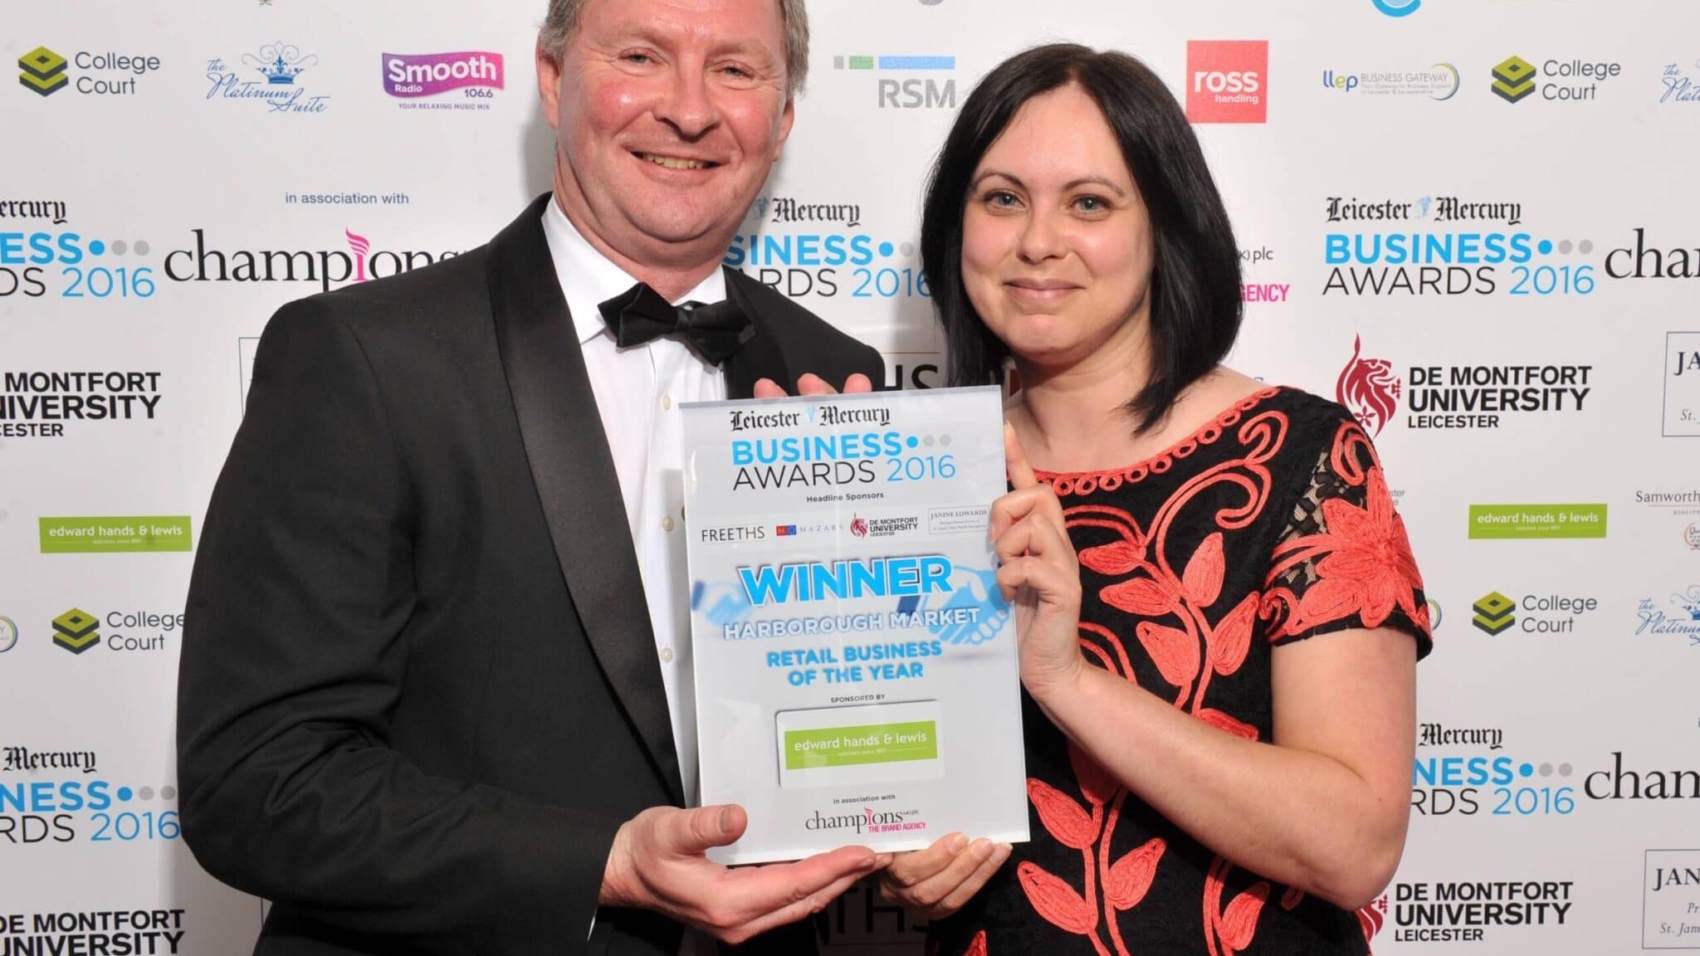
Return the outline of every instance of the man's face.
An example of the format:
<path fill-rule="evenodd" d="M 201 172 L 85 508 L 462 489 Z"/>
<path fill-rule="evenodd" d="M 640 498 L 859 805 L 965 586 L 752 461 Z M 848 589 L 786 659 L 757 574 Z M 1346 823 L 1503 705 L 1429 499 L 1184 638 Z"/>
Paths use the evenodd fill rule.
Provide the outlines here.
<path fill-rule="evenodd" d="M 686 266 L 720 258 L 780 153 L 794 116 L 786 91 L 785 31 L 778 0 L 590 0 L 558 64 L 538 50 L 539 83 L 545 109 L 558 138 L 556 192 L 567 212 L 603 250 L 648 267 Z"/>

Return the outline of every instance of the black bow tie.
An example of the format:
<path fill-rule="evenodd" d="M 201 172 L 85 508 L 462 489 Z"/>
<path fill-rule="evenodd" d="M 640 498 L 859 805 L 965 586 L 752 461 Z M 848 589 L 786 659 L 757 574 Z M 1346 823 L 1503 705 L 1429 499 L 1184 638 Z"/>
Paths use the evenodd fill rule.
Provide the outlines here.
<path fill-rule="evenodd" d="M 690 301 L 676 308 L 648 285 L 640 282 L 624 293 L 599 305 L 599 309 L 618 346 L 623 348 L 641 345 L 659 337 L 672 335 L 683 340 L 705 361 L 718 367 L 756 333 L 749 318 L 730 300 L 708 305 Z"/>

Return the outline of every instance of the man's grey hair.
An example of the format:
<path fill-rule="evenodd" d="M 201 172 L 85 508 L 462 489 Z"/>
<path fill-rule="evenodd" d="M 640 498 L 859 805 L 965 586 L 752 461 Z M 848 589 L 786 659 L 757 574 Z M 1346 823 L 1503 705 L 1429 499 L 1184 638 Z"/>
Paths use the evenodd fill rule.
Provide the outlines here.
<path fill-rule="evenodd" d="M 805 0 L 777 0 L 785 27 L 787 80 L 786 91 L 788 99 L 803 90 L 808 70 L 809 30 Z M 558 62 L 564 54 L 567 42 L 581 19 L 584 9 L 591 0 L 550 0 L 546 19 L 540 31 L 539 41 L 546 53 Z"/>

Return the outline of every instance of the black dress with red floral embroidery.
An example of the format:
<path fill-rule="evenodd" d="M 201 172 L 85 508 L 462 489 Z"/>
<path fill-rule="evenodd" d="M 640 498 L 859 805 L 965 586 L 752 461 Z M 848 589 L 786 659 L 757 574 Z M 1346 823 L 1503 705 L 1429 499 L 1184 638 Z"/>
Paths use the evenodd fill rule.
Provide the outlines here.
<path fill-rule="evenodd" d="M 1079 557 L 1084 594 L 1079 638 L 1086 657 L 1224 732 L 1266 742 L 1271 738 L 1271 655 L 1273 647 L 1345 629 L 1388 627 L 1413 634 L 1419 659 L 1432 649 L 1427 603 L 1406 534 L 1369 438 L 1343 407 L 1299 391 L 1278 387 L 1248 397 L 1160 456 L 1115 472 L 1041 474 L 1061 500 Z M 1017 845 L 1011 859 L 965 909 L 932 927 L 929 953 L 977 956 L 1189 956 L 1361 956 L 1380 921 L 1377 913 L 1353 914 L 1296 889 L 1272 882 L 1210 851 L 1084 758 L 1023 694 L 1031 842 Z"/>

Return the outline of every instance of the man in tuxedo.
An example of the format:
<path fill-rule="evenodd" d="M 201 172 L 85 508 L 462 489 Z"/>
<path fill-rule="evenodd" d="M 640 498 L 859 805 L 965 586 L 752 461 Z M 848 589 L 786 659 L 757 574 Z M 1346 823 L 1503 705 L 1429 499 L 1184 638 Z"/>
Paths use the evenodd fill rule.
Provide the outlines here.
<path fill-rule="evenodd" d="M 539 87 L 557 142 L 555 186 L 487 245 L 423 270 L 286 304 L 269 323 L 257 353 L 245 417 L 210 502 L 191 586 L 180 675 L 178 733 L 183 835 L 204 868 L 228 884 L 274 901 L 256 952 L 267 954 L 706 955 L 718 940 L 786 956 L 814 950 L 804 918 L 887 859 L 851 846 L 794 864 L 730 870 L 708 863 L 704 850 L 735 841 L 747 821 L 740 807 L 690 809 L 697 774 L 682 514 L 679 403 L 844 387 L 864 391 L 883 372 L 878 354 L 720 262 L 787 137 L 808 51 L 802 0 L 553 0 L 538 46 Z"/>

